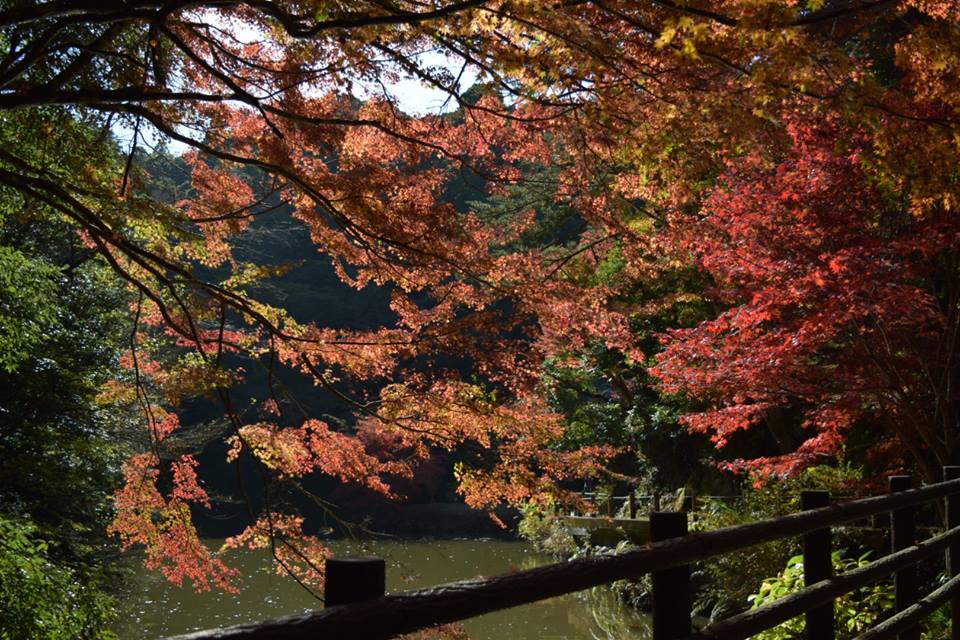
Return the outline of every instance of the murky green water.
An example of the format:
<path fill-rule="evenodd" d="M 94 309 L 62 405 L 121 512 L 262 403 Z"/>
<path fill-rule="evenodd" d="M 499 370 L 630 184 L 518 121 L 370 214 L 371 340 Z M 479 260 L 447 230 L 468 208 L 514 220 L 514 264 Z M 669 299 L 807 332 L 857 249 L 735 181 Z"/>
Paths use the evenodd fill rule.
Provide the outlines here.
<path fill-rule="evenodd" d="M 209 593 L 197 594 L 188 588 L 179 588 L 164 582 L 161 577 L 143 572 L 133 580 L 125 600 L 127 609 L 117 629 L 121 639 L 153 639 L 200 629 L 243 623 L 314 609 L 322 606 L 291 580 L 273 573 L 268 552 L 247 552 L 230 563 L 241 569 L 246 578 L 240 594 Z M 646 640 L 650 638 L 649 619 L 621 603 L 607 588 L 591 590 L 490 614 L 466 621 L 462 624 L 472 639 L 563 640 L 599 639 L 610 640 Z M 387 591 L 394 592 L 480 576 L 488 576 L 550 563 L 552 559 L 536 553 L 525 543 L 488 540 L 446 540 L 442 541 L 383 541 L 362 543 L 336 540 L 330 544 L 338 554 L 374 554 L 387 558 Z"/>

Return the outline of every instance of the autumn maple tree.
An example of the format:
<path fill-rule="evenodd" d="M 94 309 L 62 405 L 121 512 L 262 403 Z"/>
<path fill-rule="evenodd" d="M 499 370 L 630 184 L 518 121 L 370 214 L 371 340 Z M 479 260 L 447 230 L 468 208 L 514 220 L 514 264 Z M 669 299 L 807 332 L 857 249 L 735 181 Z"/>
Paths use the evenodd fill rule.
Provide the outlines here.
<path fill-rule="evenodd" d="M 956 294 L 957 217 L 942 207 L 919 215 L 869 179 L 866 167 L 871 147 L 868 136 L 843 131 L 838 123 L 797 120 L 789 124 L 790 143 L 776 163 L 749 154 L 733 160 L 703 202 L 700 218 L 682 223 L 681 241 L 715 280 L 713 295 L 729 308 L 714 319 L 690 329 L 669 331 L 655 372 L 670 389 L 683 389 L 713 401 L 713 410 L 685 417 L 690 429 L 710 433 L 720 447 L 737 432 L 769 419 L 771 409 L 788 408 L 801 418 L 807 433 L 797 448 L 781 456 L 736 462 L 736 466 L 766 473 L 786 473 L 840 454 L 850 428 L 866 421 L 874 435 L 872 455 L 882 464 L 904 464 L 898 453 L 903 446 L 929 479 L 936 479 L 939 467 L 956 460 L 957 409 L 951 381 L 956 367 L 953 345 L 958 313 Z"/>
<path fill-rule="evenodd" d="M 543 367 L 612 352 L 632 366 L 647 362 L 632 325 L 682 297 L 638 301 L 632 291 L 677 267 L 697 267 L 713 281 L 703 294 L 722 312 L 696 327 L 666 333 L 654 371 L 666 391 L 696 395 L 711 410 L 687 417 L 690 428 L 712 434 L 719 444 L 787 407 L 808 435 L 788 457 L 740 463 L 740 467 L 782 473 L 838 452 L 851 424 L 875 418 L 885 437 L 903 443 L 928 477 L 955 455 L 957 280 L 955 252 L 958 7 L 950 0 L 798 3 L 761 0 L 525 3 L 473 0 L 458 2 L 53 2 L 14 2 L 1 8 L 0 110 L 30 132 L 44 131 L 44 113 L 55 111 L 103 132 L 98 144 L 115 152 L 113 163 L 63 169 L 54 154 L 6 140 L 0 151 L 0 185 L 26 201 L 38 201 L 63 216 L 135 293 L 127 378 L 104 389 L 104 399 L 138 404 L 150 444 L 127 464 L 113 529 L 128 545 L 145 544 L 148 563 L 175 581 L 232 588 L 233 571 L 200 542 L 189 509 L 209 504 L 195 454 L 175 445 L 186 431 L 176 411 L 186 397 L 206 394 L 222 403 L 230 460 L 253 460 L 263 484 L 290 483 L 317 472 L 392 495 L 388 477 L 407 474 L 435 448 L 477 447 L 494 453 L 485 464 L 459 470 L 461 492 L 475 506 L 563 499 L 562 480 L 603 473 L 610 446 L 561 447 L 564 421 L 545 401 Z M 300 222 L 349 286 L 390 285 L 395 322 L 371 331 L 345 331 L 305 321 L 257 297 L 256 285 L 287 268 L 243 262 L 233 246 L 257 217 L 281 209 Z M 447 189 L 465 176 L 501 196 L 520 183 L 544 183 L 556 202 L 576 211 L 576 231 L 521 243 L 543 218 L 542 210 L 523 206 L 495 221 L 450 202 Z M 227 546 L 271 546 L 280 565 L 306 583 L 321 579 L 322 544 L 302 531 L 301 517 L 269 501 Z M 134 150 L 159 137 L 185 146 L 193 190 L 175 204 L 153 197 Z M 346 426 L 295 413 L 272 375 L 279 367 L 300 373 L 351 407 L 356 419 Z M 383 87 L 403 75 L 447 92 L 456 114 L 407 116 Z M 247 365 L 269 371 L 264 398 L 254 411 L 240 411 L 231 393 Z M 458 87 L 458 68 L 482 74 L 486 91 L 467 101 Z M 376 381 L 376 397 L 355 393 L 354 381 Z M 130 145 L 118 149 L 111 131 L 126 131 Z"/>

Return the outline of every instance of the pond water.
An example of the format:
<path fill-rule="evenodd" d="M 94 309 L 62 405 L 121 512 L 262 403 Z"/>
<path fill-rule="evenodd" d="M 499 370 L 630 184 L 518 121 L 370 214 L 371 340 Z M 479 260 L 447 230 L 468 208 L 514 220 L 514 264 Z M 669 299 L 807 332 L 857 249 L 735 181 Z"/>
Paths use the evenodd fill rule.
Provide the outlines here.
<path fill-rule="evenodd" d="M 240 595 L 211 592 L 201 594 L 169 584 L 159 576 L 140 569 L 131 581 L 124 598 L 125 608 L 116 629 L 121 640 L 154 639 L 201 629 L 250 622 L 313 609 L 322 606 L 291 579 L 276 575 L 271 568 L 269 553 L 249 551 L 235 556 L 232 565 L 241 569 L 245 579 Z M 329 544 L 338 555 L 378 555 L 387 559 L 387 593 L 480 576 L 488 576 L 537 566 L 556 561 L 535 551 L 526 543 L 497 540 L 430 540 L 426 541 L 334 541 Z M 648 640 L 651 636 L 648 617 L 623 604 L 607 587 L 585 591 L 466 620 L 462 625 L 472 640 L 504 639 L 533 640 Z"/>

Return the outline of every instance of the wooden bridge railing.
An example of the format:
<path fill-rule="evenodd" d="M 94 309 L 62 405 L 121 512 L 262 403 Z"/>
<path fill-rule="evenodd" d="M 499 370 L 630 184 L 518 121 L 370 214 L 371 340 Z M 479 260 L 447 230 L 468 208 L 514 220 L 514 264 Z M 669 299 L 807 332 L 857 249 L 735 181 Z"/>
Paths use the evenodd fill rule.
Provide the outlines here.
<path fill-rule="evenodd" d="M 742 640 L 799 615 L 806 615 L 808 639 L 833 640 L 833 600 L 846 593 L 894 574 L 896 605 L 892 615 L 857 639 L 874 640 L 883 638 L 918 639 L 923 619 L 945 602 L 952 602 L 952 640 L 960 640 L 960 467 L 944 467 L 945 481 L 913 490 L 908 476 L 891 477 L 889 495 L 831 504 L 825 492 L 805 492 L 802 512 L 763 521 L 705 532 L 687 533 L 684 512 L 651 513 L 652 544 L 624 553 L 583 558 L 489 578 L 479 578 L 398 594 L 384 595 L 383 560 L 375 558 L 331 559 L 328 565 L 327 592 L 328 606 L 322 610 L 258 623 L 187 634 L 169 640 L 264 639 L 277 640 L 382 639 L 525 604 L 652 572 L 653 576 L 653 640 Z M 765 542 L 803 535 L 807 587 L 760 608 L 749 610 L 693 632 L 691 625 L 689 564 Z M 831 576 L 830 527 L 886 512 L 891 514 L 892 553 L 840 576 Z M 945 498 L 946 531 L 921 542 L 914 540 L 914 514 L 919 504 Z M 945 551 L 948 581 L 922 599 L 918 592 L 917 562 Z"/>
<path fill-rule="evenodd" d="M 579 492 L 579 496 L 594 506 L 594 512 L 609 516 L 615 516 L 626 503 L 627 507 L 625 515 L 631 518 L 635 518 L 650 511 L 659 511 L 662 503 L 672 504 L 678 511 L 692 511 L 705 501 L 731 502 L 743 499 L 743 495 L 697 495 L 690 493 L 677 496 L 661 494 L 639 494 L 632 491 L 624 495 L 615 495 L 611 493 L 594 491 Z M 569 515 L 580 515 L 580 512 L 571 511 Z M 849 496 L 842 496 L 838 499 L 850 499 Z M 558 513 L 562 508 L 558 505 Z"/>

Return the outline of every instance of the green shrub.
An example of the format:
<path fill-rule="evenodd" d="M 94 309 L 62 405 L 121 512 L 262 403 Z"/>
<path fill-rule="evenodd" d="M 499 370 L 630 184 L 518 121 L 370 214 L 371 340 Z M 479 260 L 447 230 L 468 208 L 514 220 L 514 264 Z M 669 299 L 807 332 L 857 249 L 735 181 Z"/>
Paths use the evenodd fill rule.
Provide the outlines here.
<path fill-rule="evenodd" d="M 836 636 L 838 640 L 854 638 L 878 623 L 894 609 L 894 589 L 891 581 L 887 580 L 857 589 L 837 599 L 834 606 Z M 758 592 L 749 597 L 753 608 L 758 608 L 804 588 L 804 568 L 802 555 L 789 558 L 785 569 L 777 576 L 763 581 Z M 759 640 L 791 640 L 804 638 L 805 619 L 801 615 L 753 637 Z M 870 563 L 869 553 L 853 558 L 843 558 L 841 552 L 837 551 L 832 554 L 834 574 L 839 575 Z"/>
<path fill-rule="evenodd" d="M 518 533 L 520 537 L 532 543 L 536 550 L 542 552 L 564 557 L 568 557 L 577 551 L 577 545 L 572 536 L 561 523 L 560 519 L 551 514 L 548 509 L 528 502 L 522 509 L 522 516 L 518 526 Z"/>
<path fill-rule="evenodd" d="M 106 640 L 116 638 L 107 628 L 114 616 L 114 600 L 101 590 L 95 577 L 83 575 L 76 569 L 52 562 L 50 558 L 50 544 L 37 536 L 37 529 L 30 521 L 0 518 L 0 640 Z"/>
<path fill-rule="evenodd" d="M 951 636 L 951 624 L 952 618 L 950 601 L 941 606 L 928 616 L 922 638 L 924 640 L 948 640 Z M 941 575 L 936 587 L 941 586 L 948 579 L 946 575 Z"/>

